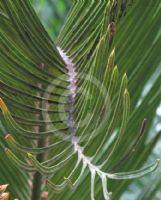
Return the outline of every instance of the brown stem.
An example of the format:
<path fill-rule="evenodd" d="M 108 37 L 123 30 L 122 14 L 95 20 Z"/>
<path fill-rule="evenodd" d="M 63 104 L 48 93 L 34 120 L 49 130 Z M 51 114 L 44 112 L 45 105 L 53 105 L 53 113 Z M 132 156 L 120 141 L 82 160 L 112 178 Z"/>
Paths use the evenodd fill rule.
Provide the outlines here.
<path fill-rule="evenodd" d="M 31 200 L 40 200 L 42 191 L 41 192 L 42 184 L 42 175 L 38 172 L 36 172 L 33 177 L 32 184 L 32 189 Z M 38 133 L 43 132 L 47 130 L 47 125 L 45 124 L 43 125 L 35 126 L 34 129 L 36 133 Z M 39 148 L 45 147 L 47 144 L 47 140 L 45 139 L 39 139 L 36 145 Z M 48 105 L 47 103 L 43 104 L 44 103 L 40 101 L 36 101 L 35 103 L 35 107 L 38 108 L 42 107 L 43 106 L 48 107 Z M 36 158 L 40 163 L 44 161 L 45 155 L 45 153 L 41 154 L 38 154 Z M 41 114 L 37 114 L 36 117 L 37 120 L 44 120 L 45 116 Z M 39 83 L 36 85 L 40 88 L 44 87 L 43 86 L 43 85 Z M 43 95 L 44 94 L 38 93 L 37 94 L 38 97 Z M 44 65 L 42 63 L 41 68 L 42 69 L 44 69 Z"/>

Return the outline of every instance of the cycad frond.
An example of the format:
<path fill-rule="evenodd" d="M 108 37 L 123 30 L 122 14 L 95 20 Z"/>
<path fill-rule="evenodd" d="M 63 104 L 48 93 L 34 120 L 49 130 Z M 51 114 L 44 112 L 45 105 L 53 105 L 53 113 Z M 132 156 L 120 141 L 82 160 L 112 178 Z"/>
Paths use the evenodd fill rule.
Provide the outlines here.
<path fill-rule="evenodd" d="M 95 200 L 96 192 L 95 185 L 100 178 L 104 199 L 110 199 L 110 194 L 107 189 L 107 179 L 131 179 L 140 177 L 156 169 L 159 162 L 157 161 L 140 170 L 133 170 L 129 172 L 115 173 L 132 155 L 138 144 L 144 136 L 146 120 L 144 120 L 139 133 L 135 135 L 137 125 L 132 125 L 139 112 L 143 112 L 150 102 L 155 110 L 161 94 L 157 93 L 148 99 L 159 87 L 160 76 L 147 96 L 143 99 L 144 103 L 135 110 L 136 101 L 142 90 L 142 85 L 136 92 L 132 101 L 132 107 L 134 111 L 130 114 L 130 98 L 129 91 L 137 90 L 131 83 L 128 87 L 128 80 L 124 65 L 116 67 L 114 44 L 120 46 L 118 36 L 113 44 L 118 18 L 125 14 L 122 1 L 75 1 L 55 45 L 50 38 L 39 21 L 29 2 L 20 0 L 8 1 L 2 0 L 0 4 L 0 19 L 2 23 L 0 30 L 1 44 L 0 48 L 1 54 L 0 60 L 1 88 L 1 94 L 0 107 L 3 114 L 2 121 L 6 130 L 4 134 L 8 147 L 3 147 L 7 156 L 20 167 L 30 172 L 36 172 L 34 179 L 37 184 L 33 184 L 32 200 L 39 200 L 41 192 L 42 176 L 47 180 L 47 185 L 56 192 L 60 192 L 68 186 L 73 189 L 77 187 L 82 179 L 90 172 L 91 178 L 91 199 Z M 129 66 L 129 80 L 133 82 L 136 71 Z M 137 73 L 139 78 L 139 71 L 145 71 L 146 66 L 140 66 Z M 139 119 L 143 120 L 150 112 L 146 111 Z M 125 137 L 127 150 L 122 148 L 125 141 Z M 147 80 L 151 74 L 147 73 Z M 119 64 L 124 61 L 120 58 Z M 59 199 L 63 198 L 60 193 Z M 130 14 L 134 12 L 134 7 Z M 124 37 L 121 33 L 119 37 Z M 66 199 L 71 198 L 66 195 Z M 157 69 L 155 65 L 153 70 Z"/>

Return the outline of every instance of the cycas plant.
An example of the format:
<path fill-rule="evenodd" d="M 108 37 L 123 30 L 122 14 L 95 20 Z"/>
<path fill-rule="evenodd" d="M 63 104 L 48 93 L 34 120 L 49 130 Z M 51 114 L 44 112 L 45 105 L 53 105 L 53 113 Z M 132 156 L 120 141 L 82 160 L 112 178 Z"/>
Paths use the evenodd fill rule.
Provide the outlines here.
<path fill-rule="evenodd" d="M 147 31 L 146 27 L 150 24 L 145 20 L 145 28 L 140 27 L 140 31 L 131 45 L 129 41 L 125 41 L 126 35 L 125 30 L 129 33 L 129 38 L 133 37 L 130 23 L 131 17 L 137 10 L 138 16 L 142 14 L 146 0 L 138 1 L 134 3 L 116 0 L 96 1 L 74 1 L 70 12 L 56 42 L 52 41 L 38 19 L 29 1 L 17 0 L 0 0 L 0 18 L 1 22 L 0 31 L 1 42 L 0 49 L 1 53 L 0 60 L 1 94 L 0 107 L 2 111 L 1 122 L 5 140 L 1 145 L 9 159 L 3 162 L 5 166 L 12 162 L 29 172 L 26 176 L 23 172 L 15 171 L 15 176 L 12 171 L 10 178 L 6 171 L 12 168 L 7 166 L 2 177 L 16 183 L 11 195 L 23 199 L 39 200 L 45 185 L 51 190 L 48 199 L 110 199 L 111 194 L 107 189 L 107 179 L 132 179 L 140 177 L 155 170 L 158 165 L 158 161 L 136 171 L 145 161 L 159 137 L 159 133 L 148 145 L 144 143 L 147 136 L 146 124 L 148 119 L 149 128 L 160 100 L 161 93 L 159 92 L 161 75 L 158 76 L 148 93 L 137 105 L 146 82 L 157 69 L 160 58 L 155 58 L 155 64 L 147 71 L 146 59 L 149 53 L 146 46 L 142 45 L 142 50 L 135 50 L 137 44 L 143 34 Z M 160 2 L 151 2 L 151 8 L 146 19 L 159 21 L 161 15 L 156 9 Z M 110 189 L 113 193 L 112 198 L 117 200 L 124 189 L 128 186 L 121 183 L 115 191 L 116 183 L 111 182 Z M 150 29 L 144 40 L 157 35 L 153 41 L 154 50 L 157 51 L 161 47 L 155 43 L 160 39 L 159 31 Z M 135 52 L 133 59 L 125 58 L 131 54 L 131 50 Z M 126 21 L 121 21 L 127 11 Z M 125 48 L 130 51 L 124 56 Z M 133 95 L 130 102 L 129 90 Z M 17 188 L 17 183 L 21 189 L 21 193 Z M 126 70 L 130 81 L 129 87 Z M 150 56 L 153 63 L 154 54 Z M 75 192 L 69 192 L 68 187 Z M 17 175 L 21 176 L 18 182 Z M 128 60 L 128 66 L 124 61 Z M 59 195 L 54 192 L 61 192 Z M 120 25 L 120 29 L 115 27 Z M 137 30 L 139 25 L 135 25 Z M 136 62 L 136 58 L 141 61 Z M 145 73 L 145 78 L 141 78 Z M 118 63 L 118 67 L 114 64 Z"/>

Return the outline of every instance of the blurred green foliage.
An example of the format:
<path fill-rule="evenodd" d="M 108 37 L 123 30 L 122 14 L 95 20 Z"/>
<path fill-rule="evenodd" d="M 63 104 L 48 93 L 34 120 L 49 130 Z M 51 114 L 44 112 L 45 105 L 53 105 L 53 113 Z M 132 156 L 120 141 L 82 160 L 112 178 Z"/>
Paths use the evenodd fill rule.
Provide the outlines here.
<path fill-rule="evenodd" d="M 70 8 L 71 4 L 71 0 L 31 0 L 32 4 L 34 7 L 42 22 L 48 32 L 52 38 L 56 38 L 62 25 L 67 14 Z"/>

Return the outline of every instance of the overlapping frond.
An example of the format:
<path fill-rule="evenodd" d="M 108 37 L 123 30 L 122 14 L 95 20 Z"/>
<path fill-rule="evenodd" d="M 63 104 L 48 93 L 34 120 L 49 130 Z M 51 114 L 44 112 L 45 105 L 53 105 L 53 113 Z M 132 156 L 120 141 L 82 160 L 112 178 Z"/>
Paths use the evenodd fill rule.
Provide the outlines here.
<path fill-rule="evenodd" d="M 145 0 L 135 2 L 133 7 L 129 8 L 129 4 L 121 1 L 74 1 L 71 11 L 55 45 L 44 29 L 28 1 L 16 0 L 2 1 L 0 3 L 0 35 L 1 39 L 0 50 L 0 68 L 1 94 L 0 106 L 3 115 L 1 119 L 5 127 L 4 134 L 7 148 L 2 145 L 9 159 L 23 169 L 29 172 L 36 172 L 34 177 L 38 180 L 32 199 L 38 199 L 41 191 L 37 186 L 42 183 L 37 171 L 46 179 L 47 186 L 56 192 L 62 192 L 55 198 L 60 199 L 86 199 L 89 191 L 85 191 L 82 198 L 79 193 L 69 193 L 64 197 L 63 190 L 68 187 L 74 190 L 83 180 L 87 183 L 89 173 L 91 177 L 90 186 L 91 200 L 95 199 L 99 193 L 105 199 L 110 199 L 111 194 L 107 191 L 107 179 L 131 179 L 140 177 L 153 171 L 157 168 L 159 160 L 140 170 L 133 170 L 142 164 L 155 144 L 158 136 L 148 145 L 144 144 L 147 134 L 144 135 L 147 116 L 150 125 L 160 100 L 160 83 L 161 75 L 159 75 L 152 87 L 140 104 L 136 106 L 146 82 L 151 77 L 151 73 L 158 69 L 160 58 L 156 58 L 151 67 L 148 71 L 146 57 L 151 61 L 155 54 L 146 49 L 146 44 L 143 48 L 146 54 L 140 55 L 142 50 L 134 50 L 143 33 L 147 31 L 145 41 L 149 40 L 152 30 L 146 31 L 150 22 L 146 20 L 145 27 L 134 37 L 135 32 L 130 31 L 130 20 L 137 7 L 137 16 L 142 14 L 142 9 L 145 4 Z M 157 23 L 161 17 L 159 11 L 154 12 L 159 2 L 150 2 L 155 7 L 149 11 L 147 7 L 148 14 L 147 18 L 153 22 Z M 160 37 L 160 31 L 155 30 L 152 48 L 156 51 L 161 47 L 157 44 Z M 131 168 L 132 159 L 127 162 L 132 156 L 136 161 L 131 172 L 117 172 L 120 168 L 124 171 Z M 117 193 L 113 192 L 114 198 L 118 198 L 119 194 L 127 185 L 120 184 Z M 130 10 L 125 20 L 120 21 L 118 17 L 122 17 L 126 12 L 126 7 Z M 138 155 L 134 152 L 136 148 L 139 153 L 143 152 L 141 157 L 137 159 Z M 132 94 L 132 106 L 130 106 L 130 100 L 129 89 Z M 130 45 L 128 41 L 132 38 L 136 39 Z M 142 19 L 135 27 L 137 31 Z M 139 78 L 147 71 L 144 79 Z M 143 120 L 140 131 L 137 129 Z M 84 186 L 80 184 L 81 192 Z M 116 48 L 116 62 L 115 53 L 114 44 Z M 137 21 L 134 16 L 133 23 Z M 124 37 L 128 38 L 126 43 Z M 49 199 L 53 198 L 51 193 Z M 131 51 L 134 57 L 131 58 Z M 129 33 L 128 37 L 125 30 Z M 125 49 L 127 53 L 124 56 Z M 151 108 L 147 109 L 150 104 Z M 126 70 L 129 78 L 127 78 Z M 130 83 L 128 87 L 128 79 Z"/>

